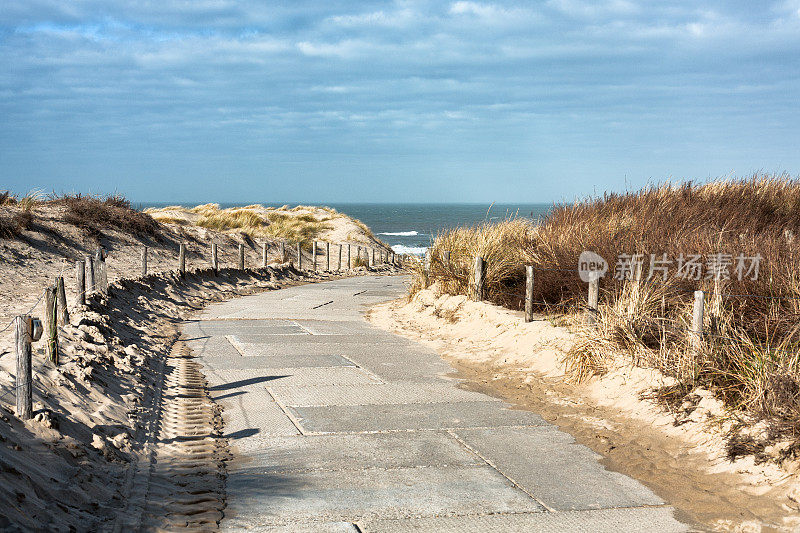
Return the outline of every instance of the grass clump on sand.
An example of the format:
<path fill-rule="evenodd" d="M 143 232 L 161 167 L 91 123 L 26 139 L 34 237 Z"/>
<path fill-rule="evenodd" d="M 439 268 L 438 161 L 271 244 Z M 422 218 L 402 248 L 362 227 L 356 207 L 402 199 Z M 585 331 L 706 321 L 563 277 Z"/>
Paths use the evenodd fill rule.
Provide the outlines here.
<path fill-rule="evenodd" d="M 102 236 L 102 229 L 110 227 L 125 232 L 131 233 L 140 237 L 156 237 L 159 233 L 159 223 L 149 215 L 133 209 L 129 201 L 121 196 L 109 196 L 104 198 L 78 194 L 73 196 L 65 195 L 50 201 L 56 204 L 62 204 L 65 208 L 64 221 L 87 231 L 96 237 Z"/>
<path fill-rule="evenodd" d="M 161 209 L 149 209 L 145 211 L 161 222 L 187 225 L 191 224 L 218 231 L 235 231 L 246 234 L 252 237 L 267 236 L 292 242 L 302 242 L 311 241 L 333 227 L 329 222 L 335 218 L 344 216 L 329 208 L 312 208 L 305 206 L 299 206 L 289 209 L 287 205 L 279 209 L 268 208 L 258 205 L 221 209 L 219 204 L 203 204 L 190 209 L 178 206 L 173 206 Z"/>
<path fill-rule="evenodd" d="M 556 207 L 538 223 L 518 218 L 440 232 L 432 244 L 430 272 L 426 274 L 419 264 L 412 292 L 436 281 L 439 291 L 449 294 L 467 294 L 472 281 L 474 255 L 482 255 L 487 261 L 485 299 L 518 310 L 523 304 L 526 264 L 536 265 L 534 299 L 542 310 L 578 310 L 586 298 L 587 285 L 577 275 L 578 256 L 586 249 L 608 260 L 610 271 L 600 282 L 599 327 L 578 343 L 567 361 L 579 378 L 602 372 L 610 349 L 627 352 L 636 365 L 654 367 L 678 380 L 679 385 L 664 394 L 686 392 L 696 387 L 710 388 L 731 407 L 768 422 L 773 433 L 797 435 L 800 431 L 800 259 L 800 181 L 784 175 L 774 176 L 757 175 L 748 179 L 695 184 L 664 184 L 621 194 L 610 194 Z M 674 263 L 665 280 L 660 270 L 648 281 L 651 254 L 676 260 L 681 255 L 700 254 L 705 268 L 713 254 L 730 254 L 730 280 L 703 275 L 698 279 L 677 277 Z M 689 349 L 687 332 L 692 318 L 693 290 L 705 290 L 705 338 L 699 354 Z M 612 277 L 619 254 L 644 254 L 643 280 L 618 281 Z M 740 280 L 734 272 L 737 256 L 760 257 L 758 279 L 746 275 Z M 451 252 L 449 265 L 443 260 L 445 251 Z"/>

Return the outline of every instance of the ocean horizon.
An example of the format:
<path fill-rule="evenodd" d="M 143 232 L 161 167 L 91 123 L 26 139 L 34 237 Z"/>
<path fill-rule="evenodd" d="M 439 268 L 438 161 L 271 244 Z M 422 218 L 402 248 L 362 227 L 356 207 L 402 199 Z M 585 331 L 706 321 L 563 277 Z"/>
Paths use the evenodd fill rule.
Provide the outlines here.
<path fill-rule="evenodd" d="M 359 220 L 368 226 L 378 238 L 389 245 L 395 253 L 420 255 L 425 253 L 432 240 L 440 231 L 461 226 L 471 226 L 487 221 L 491 222 L 514 216 L 536 220 L 548 213 L 554 204 L 547 203 L 494 203 L 363 203 L 255 202 L 250 201 L 238 203 L 219 202 L 220 208 L 226 208 L 261 203 L 266 206 L 325 205 Z M 185 207 L 195 207 L 197 203 L 163 202 L 142 202 L 134 205 L 139 209 L 160 208 L 172 205 L 179 205 Z"/>

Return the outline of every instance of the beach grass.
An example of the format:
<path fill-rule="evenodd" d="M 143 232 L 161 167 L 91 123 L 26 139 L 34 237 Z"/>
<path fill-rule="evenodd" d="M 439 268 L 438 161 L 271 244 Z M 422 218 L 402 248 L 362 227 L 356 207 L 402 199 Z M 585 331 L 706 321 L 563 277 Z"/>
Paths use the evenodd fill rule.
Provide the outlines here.
<path fill-rule="evenodd" d="M 576 344 L 566 362 L 578 380 L 605 371 L 611 352 L 624 352 L 635 365 L 656 368 L 677 380 L 682 391 L 700 387 L 710 388 L 731 408 L 768 422 L 775 431 L 794 434 L 800 431 L 800 357 L 797 350 L 800 339 L 800 243 L 796 238 L 800 230 L 800 181 L 785 175 L 755 175 L 747 179 L 710 182 L 654 185 L 639 191 L 605 195 L 555 207 L 537 224 L 530 220 L 511 217 L 503 221 L 441 231 L 431 244 L 429 273 L 420 262 L 414 269 L 413 292 L 435 283 L 440 293 L 468 295 L 473 278 L 473 259 L 478 254 L 486 259 L 485 299 L 516 310 L 524 306 L 525 264 L 535 265 L 534 300 L 539 311 L 579 312 L 586 300 L 587 285 L 575 273 L 581 251 L 593 251 L 609 261 L 610 273 L 602 278 L 598 328 L 585 330 L 584 341 Z M 715 254 L 731 255 L 730 279 L 677 277 L 674 263 L 665 280 L 663 271 L 649 277 L 650 253 L 657 259 L 701 254 L 704 263 Z M 701 351 L 692 351 L 688 341 L 694 290 L 705 290 L 705 336 Z M 644 254 L 644 267 L 642 280 L 617 281 L 613 276 L 619 254 Z M 737 257 L 760 257 L 758 277 L 739 277 L 733 273 Z M 450 262 L 444 261 L 444 252 L 450 252 Z"/>

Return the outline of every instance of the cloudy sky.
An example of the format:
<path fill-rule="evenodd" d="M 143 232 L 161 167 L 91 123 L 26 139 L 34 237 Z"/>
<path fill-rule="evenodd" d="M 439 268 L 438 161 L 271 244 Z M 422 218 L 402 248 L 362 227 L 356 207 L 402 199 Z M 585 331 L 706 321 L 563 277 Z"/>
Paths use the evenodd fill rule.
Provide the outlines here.
<path fill-rule="evenodd" d="M 138 201 L 557 201 L 669 179 L 702 179 L 760 171 L 800 173 L 800 0 L 776 1 L 551 0 L 522 2 L 343 1 L 243 2 L 231 0 L 3 0 L 0 10 L 0 188 L 123 193 Z"/>

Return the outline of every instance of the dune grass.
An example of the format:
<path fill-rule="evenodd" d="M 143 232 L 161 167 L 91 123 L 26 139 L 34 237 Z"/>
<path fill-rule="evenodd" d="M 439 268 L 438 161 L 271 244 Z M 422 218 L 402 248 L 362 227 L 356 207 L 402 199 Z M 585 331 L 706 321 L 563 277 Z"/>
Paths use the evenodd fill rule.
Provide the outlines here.
<path fill-rule="evenodd" d="M 636 365 L 655 367 L 678 380 L 677 390 L 686 392 L 697 386 L 709 387 L 731 407 L 770 421 L 775 432 L 797 434 L 800 429 L 800 266 L 797 236 L 800 232 L 800 181 L 784 175 L 774 176 L 757 175 L 748 179 L 697 184 L 663 184 L 638 191 L 587 199 L 570 205 L 558 205 L 538 223 L 518 218 L 441 232 L 432 243 L 430 272 L 417 265 L 413 291 L 435 282 L 442 293 L 467 295 L 472 281 L 474 255 L 481 255 L 487 261 L 485 296 L 489 301 L 515 309 L 522 308 L 526 264 L 536 265 L 534 296 L 540 310 L 579 311 L 586 298 L 587 286 L 574 271 L 583 250 L 596 252 L 608 261 L 611 272 L 602 279 L 598 329 L 587 330 L 586 342 L 578 342 L 566 362 L 580 380 L 605 370 L 610 351 L 624 351 Z M 665 281 L 660 271 L 648 281 L 650 254 L 676 259 L 680 255 L 701 254 L 704 266 L 711 255 L 719 253 L 761 258 L 758 279 L 737 279 L 731 264 L 731 279 L 685 279 L 675 276 L 676 264 L 672 264 Z M 691 319 L 693 290 L 706 291 L 706 336 L 699 354 L 689 348 L 687 332 Z M 612 277 L 619 254 L 644 254 L 643 279 L 622 281 Z M 443 260 L 445 250 L 451 254 L 449 263 Z"/>

